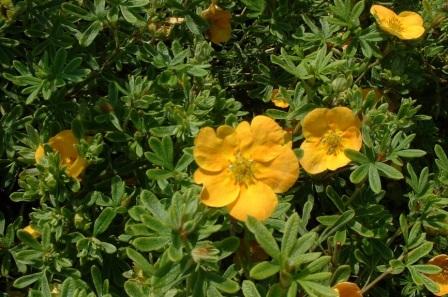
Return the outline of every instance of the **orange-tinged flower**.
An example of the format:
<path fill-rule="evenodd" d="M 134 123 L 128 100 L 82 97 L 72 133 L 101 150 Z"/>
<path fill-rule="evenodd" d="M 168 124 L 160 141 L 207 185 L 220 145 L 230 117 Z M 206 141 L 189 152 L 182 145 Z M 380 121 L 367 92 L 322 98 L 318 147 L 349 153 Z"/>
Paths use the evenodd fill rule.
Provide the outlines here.
<path fill-rule="evenodd" d="M 425 31 L 423 25 L 423 21 L 422 17 L 418 14 L 414 12 L 408 11 L 404 11 L 397 15 L 395 12 L 383 6 L 379 5 L 372 5 L 370 12 L 375 18 L 377 22 L 381 29 L 403 40 L 407 40 L 416 39 L 422 36 Z"/>
<path fill-rule="evenodd" d="M 87 161 L 79 155 L 76 145 L 78 144 L 78 141 L 71 130 L 64 130 L 49 139 L 48 143 L 52 149 L 60 154 L 61 164 L 66 166 L 66 171 L 69 176 L 76 178 L 86 169 L 87 165 Z M 43 145 L 39 145 L 35 153 L 35 158 L 36 162 L 40 162 L 45 153 Z"/>
<path fill-rule="evenodd" d="M 271 96 L 271 100 L 275 106 L 281 108 L 285 108 L 289 107 L 289 103 L 282 98 L 280 93 L 279 90 L 280 89 L 273 89 L 272 92 Z"/>
<path fill-rule="evenodd" d="M 33 238 L 37 238 L 41 236 L 40 232 L 32 227 L 33 226 L 29 225 L 22 229 L 22 230 L 26 232 L 32 236 Z"/>
<path fill-rule="evenodd" d="M 348 148 L 359 151 L 362 144 L 362 139 L 360 129 L 360 121 L 356 115 L 347 107 L 336 107 L 331 109 L 325 108 L 317 108 L 308 113 L 305 117 L 302 123 L 303 134 L 305 139 L 301 145 L 303 152 L 303 156 L 300 162 L 305 171 L 311 174 L 315 174 L 323 172 L 328 169 L 335 170 L 348 164 L 351 160 L 344 154 L 344 150 Z"/>
<path fill-rule="evenodd" d="M 428 264 L 439 266 L 442 270 L 440 273 L 427 275 L 430 279 L 437 283 L 439 287 L 439 291 L 436 293 L 434 293 L 434 295 L 439 296 L 443 296 L 447 294 L 448 294 L 448 255 L 442 254 L 434 257 L 428 261 Z"/>
<path fill-rule="evenodd" d="M 235 128 L 225 125 L 219 127 L 215 130 L 209 127 L 202 128 L 195 139 L 194 158 L 199 167 L 194 175 L 194 182 L 203 185 L 201 199 L 204 204 L 211 207 L 227 207 L 231 216 L 241 221 L 245 221 L 249 215 L 261 220 L 268 218 L 274 211 L 278 203 L 276 193 L 286 192 L 297 180 L 299 173 L 299 163 L 288 138 L 288 134 L 271 118 L 264 116 L 256 116 L 250 124 L 244 120 Z"/>
<path fill-rule="evenodd" d="M 335 285 L 334 288 L 338 293 L 340 297 L 362 297 L 362 292 L 360 288 L 359 288 L 357 284 L 350 282 L 342 282 Z"/>
<path fill-rule="evenodd" d="M 202 16 L 209 24 L 208 35 L 210 39 L 213 43 L 218 44 L 226 42 L 231 38 L 231 15 L 229 11 L 224 10 L 217 5 L 213 0 L 208 8 L 202 12 Z"/>

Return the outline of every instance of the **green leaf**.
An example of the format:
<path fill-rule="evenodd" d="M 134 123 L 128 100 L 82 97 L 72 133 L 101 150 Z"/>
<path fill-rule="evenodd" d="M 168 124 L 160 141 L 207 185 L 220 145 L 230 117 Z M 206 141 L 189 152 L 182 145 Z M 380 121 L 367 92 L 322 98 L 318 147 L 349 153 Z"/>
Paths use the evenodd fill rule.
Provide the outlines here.
<path fill-rule="evenodd" d="M 329 236 L 340 230 L 341 228 L 345 227 L 346 224 L 352 220 L 355 215 L 355 211 L 350 209 L 338 217 L 338 218 L 333 224 L 325 229 L 321 234 L 319 238 L 319 242 L 323 242 Z"/>
<path fill-rule="evenodd" d="M 141 193 L 140 196 L 140 200 L 143 206 L 150 211 L 152 215 L 159 219 L 161 221 L 166 221 L 168 217 L 168 215 L 165 209 L 158 199 L 153 193 L 149 191 L 144 189 Z"/>
<path fill-rule="evenodd" d="M 111 181 L 111 192 L 112 200 L 115 202 L 115 206 L 119 206 L 120 204 L 121 199 L 124 197 L 125 193 L 125 183 L 121 179 L 119 176 L 114 176 Z"/>
<path fill-rule="evenodd" d="M 148 297 L 148 295 L 143 292 L 142 286 L 141 284 L 131 280 L 125 281 L 124 288 L 127 294 L 131 297 Z"/>
<path fill-rule="evenodd" d="M 151 265 L 145 257 L 138 252 L 133 249 L 129 247 L 126 248 L 126 253 L 129 258 L 133 261 L 135 265 L 141 269 L 146 276 L 150 276 L 154 274 L 154 269 L 153 265 Z"/>
<path fill-rule="evenodd" d="M 380 176 L 376 167 L 374 164 L 370 164 L 369 166 L 369 170 L 368 174 L 369 178 L 369 185 L 373 192 L 377 194 L 381 191 L 381 183 Z"/>
<path fill-rule="evenodd" d="M 264 10 L 266 5 L 266 1 L 264 0 L 241 0 L 243 3 L 249 10 L 248 16 L 251 17 L 255 18 L 262 14 Z"/>
<path fill-rule="evenodd" d="M 139 251 L 146 252 L 157 250 L 158 250 L 164 247 L 169 243 L 170 239 L 169 237 L 163 236 L 159 236 L 155 237 L 141 237 L 136 239 L 132 241 L 132 243 Z"/>
<path fill-rule="evenodd" d="M 102 29 L 102 23 L 99 21 L 94 21 L 84 32 L 78 35 L 77 36 L 80 45 L 86 47 L 90 45 L 94 40 Z"/>
<path fill-rule="evenodd" d="M 257 241 L 266 253 L 270 255 L 273 259 L 280 259 L 280 251 L 276 241 L 269 230 L 259 221 L 253 217 L 249 217 L 246 222 L 247 228 L 254 234 Z"/>
<path fill-rule="evenodd" d="M 299 217 L 298 215 L 295 211 L 290 217 L 286 223 L 284 232 L 281 244 L 281 252 L 283 256 L 283 258 L 287 258 L 290 255 L 296 241 L 299 228 Z"/>
<path fill-rule="evenodd" d="M 62 4 L 62 10 L 72 15 L 82 19 L 85 20 L 89 21 L 93 20 L 93 15 L 89 12 L 81 7 L 71 3 L 70 3 L 67 2 Z"/>
<path fill-rule="evenodd" d="M 331 283 L 334 284 L 347 281 L 350 277 L 351 273 L 351 267 L 348 265 L 341 265 L 337 267 L 332 276 Z"/>
<path fill-rule="evenodd" d="M 370 165 L 367 163 L 368 164 L 363 164 L 357 167 L 350 175 L 350 181 L 354 184 L 358 184 L 365 180 L 366 179 L 369 172 Z"/>
<path fill-rule="evenodd" d="M 185 15 L 185 22 L 187 26 L 187 27 L 193 34 L 198 36 L 202 35 L 201 29 L 200 28 L 195 21 L 191 15 Z"/>
<path fill-rule="evenodd" d="M 290 259 L 292 262 L 296 262 L 299 258 L 309 250 L 316 244 L 317 234 L 318 233 L 312 232 L 308 232 L 302 236 L 296 241 L 291 253 Z"/>
<path fill-rule="evenodd" d="M 91 274 L 94 286 L 97 293 L 97 295 L 102 296 L 103 294 L 103 290 L 102 273 L 100 269 L 95 265 L 94 264 L 91 268 Z"/>
<path fill-rule="evenodd" d="M 344 152 L 345 155 L 351 160 L 355 162 L 360 164 L 369 163 L 370 161 L 366 156 L 359 152 L 355 150 L 349 149 L 345 149 Z"/>
<path fill-rule="evenodd" d="M 240 287 L 238 283 L 228 278 L 226 278 L 220 275 L 216 274 L 212 273 L 214 274 L 209 274 L 208 277 L 216 288 L 222 292 L 229 294 L 234 294 L 239 291 Z"/>
<path fill-rule="evenodd" d="M 433 243 L 431 242 L 425 242 L 418 247 L 414 249 L 408 253 L 406 258 L 405 258 L 407 266 L 408 265 L 410 265 L 416 262 L 430 253 L 433 247 Z"/>
<path fill-rule="evenodd" d="M 109 226 L 112 222 L 116 215 L 116 210 L 110 207 L 106 207 L 100 214 L 96 220 L 95 219 L 93 234 L 95 236 L 97 236 L 106 231 Z"/>
<path fill-rule="evenodd" d="M 322 284 L 315 282 L 303 280 L 298 280 L 299 285 L 311 296 L 334 297 L 338 297 L 338 295 L 337 291 L 327 286 L 323 286 Z"/>
<path fill-rule="evenodd" d="M 207 290 L 207 297 L 223 297 L 223 295 L 219 292 L 215 286 L 209 286 Z"/>
<path fill-rule="evenodd" d="M 132 24 L 134 24 L 138 23 L 138 19 L 127 6 L 121 5 L 120 6 L 120 10 L 123 16 L 126 21 Z"/>
<path fill-rule="evenodd" d="M 252 281 L 246 280 L 244 280 L 242 284 L 242 290 L 244 297 L 261 297 L 255 285 Z"/>
<path fill-rule="evenodd" d="M 42 276 L 42 272 L 38 272 L 38 273 L 31 274 L 20 277 L 15 280 L 13 284 L 14 286 L 15 287 L 21 289 L 25 288 L 37 281 L 40 281 Z"/>
<path fill-rule="evenodd" d="M 442 271 L 441 267 L 435 265 L 425 264 L 421 264 L 419 265 L 413 265 L 412 267 L 417 271 L 424 274 L 437 274 L 441 272 Z"/>
<path fill-rule="evenodd" d="M 385 176 L 391 179 L 398 180 L 403 178 L 403 177 L 402 173 L 393 167 L 381 162 L 376 162 L 375 165 L 378 170 Z"/>
<path fill-rule="evenodd" d="M 406 158 L 416 158 L 421 157 L 427 154 L 426 153 L 426 152 L 422 150 L 416 149 L 407 149 L 399 151 L 397 153 L 398 156 Z"/>
<path fill-rule="evenodd" d="M 250 271 L 250 277 L 257 280 L 262 280 L 272 276 L 280 271 L 280 267 L 279 265 L 270 263 L 270 262 L 265 261 L 259 263 L 253 267 Z"/>
<path fill-rule="evenodd" d="M 25 244 L 31 248 L 37 251 L 42 251 L 43 249 L 43 248 L 38 241 L 29 234 L 29 233 L 22 230 L 18 230 L 17 233 L 17 237 Z"/>

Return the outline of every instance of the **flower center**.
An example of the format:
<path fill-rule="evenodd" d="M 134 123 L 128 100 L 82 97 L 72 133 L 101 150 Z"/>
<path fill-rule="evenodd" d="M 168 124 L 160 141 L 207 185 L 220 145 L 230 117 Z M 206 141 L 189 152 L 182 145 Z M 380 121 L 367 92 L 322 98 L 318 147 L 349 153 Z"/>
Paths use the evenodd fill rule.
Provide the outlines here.
<path fill-rule="evenodd" d="M 234 162 L 232 162 L 229 166 L 230 171 L 232 172 L 234 176 L 238 183 L 247 183 L 253 181 L 254 177 L 252 167 L 253 161 L 245 158 L 239 153 L 237 153 Z"/>
<path fill-rule="evenodd" d="M 396 17 L 392 17 L 386 20 L 387 23 L 390 28 L 391 29 L 396 32 L 399 32 L 403 30 L 403 28 L 402 24 L 398 18 Z"/>
<path fill-rule="evenodd" d="M 332 130 L 326 132 L 323 137 L 322 139 L 322 143 L 326 145 L 327 150 L 327 154 L 332 155 L 336 155 L 342 148 L 342 137 L 336 131 Z"/>

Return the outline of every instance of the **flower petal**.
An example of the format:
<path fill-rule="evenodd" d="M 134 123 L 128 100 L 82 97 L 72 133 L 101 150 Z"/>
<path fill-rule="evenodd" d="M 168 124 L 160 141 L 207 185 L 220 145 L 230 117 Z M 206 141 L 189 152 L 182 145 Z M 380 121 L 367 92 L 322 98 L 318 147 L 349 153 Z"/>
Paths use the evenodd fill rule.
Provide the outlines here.
<path fill-rule="evenodd" d="M 39 145 L 35 152 L 35 160 L 37 163 L 41 160 L 45 153 L 43 145 Z"/>
<path fill-rule="evenodd" d="M 359 129 L 355 127 L 351 127 L 345 131 L 342 135 L 342 145 L 346 150 L 347 148 L 352 149 L 358 151 L 361 149 L 362 143 L 362 137 L 361 133 Z"/>
<path fill-rule="evenodd" d="M 326 158 L 326 164 L 328 169 L 331 170 L 335 170 L 345 166 L 351 162 L 351 160 L 345 155 L 343 151 L 341 151 L 333 155 L 327 155 Z"/>
<path fill-rule="evenodd" d="M 328 125 L 333 129 L 337 129 L 343 131 L 344 131 L 350 127 L 360 127 L 360 121 L 358 117 L 354 114 L 352 110 L 346 107 L 340 106 L 339 107 L 335 107 L 329 110 L 326 116 L 327 116 Z"/>
<path fill-rule="evenodd" d="M 342 282 L 335 285 L 334 288 L 338 293 L 340 297 L 362 297 L 362 292 L 358 285 L 354 283 L 350 282 Z"/>
<path fill-rule="evenodd" d="M 302 125 L 303 134 L 305 138 L 314 137 L 321 137 L 326 133 L 329 128 L 327 121 L 327 114 L 329 110 L 328 108 L 315 108 L 304 117 Z"/>
<path fill-rule="evenodd" d="M 446 272 L 448 268 L 448 256 L 444 254 L 442 254 L 434 257 L 428 261 L 428 264 L 439 266 L 442 270 L 443 271 L 437 274 L 433 274 L 427 275 L 428 277 L 439 285 L 439 291 L 433 295 L 439 296 L 443 296 L 447 294 L 448 294 L 448 273 Z"/>
<path fill-rule="evenodd" d="M 249 131 L 247 124 L 247 122 L 240 123 L 236 129 L 240 143 L 240 149 L 243 156 L 251 160 L 263 162 L 269 162 L 279 155 L 285 142 L 285 131 L 272 119 L 266 116 L 257 116 L 252 120 Z"/>
<path fill-rule="evenodd" d="M 390 9 L 381 5 L 372 5 L 370 11 L 370 12 L 377 20 L 380 24 L 385 21 L 391 18 L 397 17 L 396 13 Z"/>
<path fill-rule="evenodd" d="M 208 34 L 211 41 L 216 44 L 227 42 L 231 37 L 231 12 L 224 10 L 217 5 L 213 3 L 207 9 L 202 12 L 202 17 L 209 23 L 209 27 Z"/>
<path fill-rule="evenodd" d="M 78 178 L 78 177 L 86 168 L 88 164 L 86 160 L 83 158 L 78 156 L 78 157 L 72 165 L 68 166 L 66 170 L 67 174 L 68 175 L 74 178 Z"/>
<path fill-rule="evenodd" d="M 277 206 L 278 202 L 276 195 L 269 186 L 261 182 L 257 182 L 246 186 L 242 186 L 237 200 L 228 206 L 230 215 L 235 218 L 241 221 L 245 221 L 249 215 L 260 220 L 264 220 L 271 216 Z"/>
<path fill-rule="evenodd" d="M 410 40 L 419 38 L 424 34 L 425 30 L 423 26 L 405 26 L 403 30 L 400 33 L 400 34 L 399 38 L 403 40 Z"/>
<path fill-rule="evenodd" d="M 303 151 L 303 156 L 300 160 L 300 164 L 307 173 L 312 174 L 317 174 L 323 172 L 328 169 L 327 166 L 327 154 L 324 146 L 319 144 L 319 138 L 311 138 L 305 140 L 300 147 Z"/>
<path fill-rule="evenodd" d="M 282 193 L 287 191 L 296 181 L 299 175 L 299 163 L 293 150 L 289 147 L 285 145 L 279 156 L 270 162 L 265 163 L 257 162 L 254 163 L 253 168 L 254 175 L 257 180 L 262 182 L 272 188 L 275 193 Z"/>
<path fill-rule="evenodd" d="M 75 160 L 78 156 L 78 152 L 76 146 L 78 142 L 77 138 L 76 138 L 71 130 L 63 130 L 54 136 L 50 138 L 48 142 L 54 151 L 56 151 L 60 154 L 61 160 L 64 164 L 66 160 Z"/>
<path fill-rule="evenodd" d="M 397 16 L 400 18 L 400 22 L 405 26 L 419 26 L 423 27 L 424 21 L 423 23 L 423 19 L 418 13 L 410 11 L 403 11 Z"/>
<path fill-rule="evenodd" d="M 220 126 L 215 133 L 214 128 L 206 127 L 201 129 L 195 139 L 195 145 L 193 153 L 196 163 L 203 169 L 209 171 L 217 172 L 222 170 L 229 164 L 229 160 L 233 157 L 234 152 L 237 148 L 236 136 L 233 133 L 234 129 L 228 126 Z"/>
<path fill-rule="evenodd" d="M 236 182 L 229 170 L 224 170 L 218 173 L 205 171 L 199 168 L 194 174 L 194 181 L 199 184 L 203 184 L 204 186 L 201 193 L 201 201 L 206 205 L 212 207 L 222 207 L 234 202 L 240 192 L 240 186 Z"/>

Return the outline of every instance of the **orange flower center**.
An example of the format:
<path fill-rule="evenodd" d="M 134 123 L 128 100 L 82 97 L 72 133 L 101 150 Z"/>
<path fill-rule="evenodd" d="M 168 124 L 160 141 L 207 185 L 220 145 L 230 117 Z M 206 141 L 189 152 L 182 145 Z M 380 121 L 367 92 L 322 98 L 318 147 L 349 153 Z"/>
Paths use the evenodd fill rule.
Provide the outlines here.
<path fill-rule="evenodd" d="M 398 18 L 396 17 L 392 17 L 388 19 L 387 20 L 386 22 L 390 28 L 391 29 L 396 32 L 399 32 L 403 30 L 403 28 L 402 24 Z"/>
<path fill-rule="evenodd" d="M 253 169 L 252 171 L 253 161 L 245 158 L 239 153 L 237 153 L 235 157 L 235 159 L 229 166 L 230 171 L 232 172 L 234 176 L 238 183 L 246 183 L 244 184 L 251 182 L 254 178 Z"/>
<path fill-rule="evenodd" d="M 321 140 L 324 145 L 326 146 L 327 154 L 330 155 L 334 155 L 336 154 L 343 148 L 342 143 L 342 138 L 338 132 L 333 130 L 329 130 L 329 131 L 325 133 Z"/>

